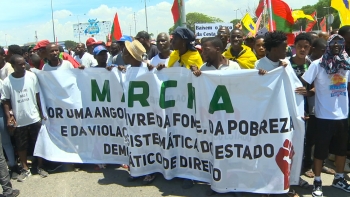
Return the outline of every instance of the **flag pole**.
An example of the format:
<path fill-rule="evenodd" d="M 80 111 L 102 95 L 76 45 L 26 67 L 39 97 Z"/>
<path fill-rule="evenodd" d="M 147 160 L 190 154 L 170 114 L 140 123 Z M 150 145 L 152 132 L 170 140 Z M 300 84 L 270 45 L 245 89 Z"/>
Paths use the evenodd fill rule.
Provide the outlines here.
<path fill-rule="evenodd" d="M 185 6 L 185 2 L 184 0 L 180 0 L 181 8 L 181 25 L 182 27 L 186 27 L 187 26 L 186 23 L 186 17 Z"/>
<path fill-rule="evenodd" d="M 315 19 L 316 17 L 316 22 L 318 30 L 320 30 L 320 29 L 317 16 L 317 10 L 316 12 L 316 16 Z"/>
<path fill-rule="evenodd" d="M 271 0 L 266 0 L 268 1 L 269 13 L 270 20 L 269 21 L 270 25 L 269 23 L 270 26 L 269 27 L 270 31 L 274 30 L 273 23 L 272 13 L 272 9 Z"/>

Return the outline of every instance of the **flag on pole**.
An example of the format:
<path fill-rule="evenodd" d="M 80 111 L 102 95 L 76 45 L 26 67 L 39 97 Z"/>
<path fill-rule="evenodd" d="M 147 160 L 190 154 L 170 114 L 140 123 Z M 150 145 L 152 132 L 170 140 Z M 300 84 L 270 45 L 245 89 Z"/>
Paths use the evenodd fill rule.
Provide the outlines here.
<path fill-rule="evenodd" d="M 321 31 L 323 32 L 327 32 L 326 23 L 326 17 L 323 17 L 323 19 L 320 23 Z"/>
<path fill-rule="evenodd" d="M 182 0 L 174 0 L 173 5 L 171 9 L 171 11 L 173 16 L 174 24 L 175 28 L 179 26 L 181 26 L 181 9 L 182 11 L 181 7 L 183 6 L 182 2 L 183 4 Z"/>
<path fill-rule="evenodd" d="M 268 2 L 267 7 L 268 5 L 270 18 L 269 23 L 270 31 L 274 31 L 276 30 L 281 31 L 287 33 L 291 33 L 292 31 L 292 27 L 294 23 L 294 21 L 291 10 L 287 3 L 281 0 L 267 0 Z"/>
<path fill-rule="evenodd" d="M 292 10 L 292 15 L 294 19 L 294 21 L 295 21 L 301 18 L 305 18 L 309 20 L 314 21 L 314 19 L 311 15 L 307 15 L 302 11 L 304 10 L 294 10 L 293 12 Z"/>
<path fill-rule="evenodd" d="M 116 12 L 114 19 L 113 24 L 111 31 L 111 36 L 110 40 L 113 41 L 119 40 L 122 36 L 122 34 L 119 22 L 118 15 Z"/>
<path fill-rule="evenodd" d="M 331 7 L 332 7 L 338 11 L 340 20 L 341 21 L 341 25 L 339 26 L 350 25 L 350 10 L 349 1 L 347 0 L 331 0 Z"/>
<path fill-rule="evenodd" d="M 257 20 L 256 23 L 255 29 L 255 33 L 252 35 L 255 36 L 259 29 L 262 18 L 262 13 Z"/>
<path fill-rule="evenodd" d="M 305 31 L 308 32 L 312 31 L 313 28 L 316 23 L 317 25 L 317 14 L 315 10 L 311 15 L 315 20 L 312 21 L 307 24 Z"/>
<path fill-rule="evenodd" d="M 256 30 L 256 25 L 252 18 L 251 17 L 249 13 L 245 13 L 247 14 L 242 18 L 242 22 L 244 26 L 247 30 L 253 34 L 255 34 Z"/>
<path fill-rule="evenodd" d="M 260 0 L 257 8 L 255 12 L 256 17 L 257 16 L 261 16 L 261 15 L 263 12 L 264 8 L 266 4 L 265 0 Z"/>

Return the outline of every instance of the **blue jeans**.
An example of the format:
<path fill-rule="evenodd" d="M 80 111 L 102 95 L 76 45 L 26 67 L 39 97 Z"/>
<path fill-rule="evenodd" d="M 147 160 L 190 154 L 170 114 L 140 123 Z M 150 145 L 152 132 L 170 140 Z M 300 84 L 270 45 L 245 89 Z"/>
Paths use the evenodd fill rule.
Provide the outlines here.
<path fill-rule="evenodd" d="M 6 153 L 7 157 L 9 161 L 9 166 L 12 167 L 16 165 L 15 157 L 13 148 L 8 130 L 7 129 L 7 123 L 6 116 L 4 113 L 3 106 L 1 103 L 0 108 L 0 130 L 2 147 L 3 147 Z"/>

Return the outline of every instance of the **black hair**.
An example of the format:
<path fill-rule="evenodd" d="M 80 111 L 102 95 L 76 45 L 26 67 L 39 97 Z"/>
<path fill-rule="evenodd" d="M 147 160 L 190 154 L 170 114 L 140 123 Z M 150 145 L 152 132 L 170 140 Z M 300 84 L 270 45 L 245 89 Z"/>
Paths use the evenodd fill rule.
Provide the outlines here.
<path fill-rule="evenodd" d="M 240 29 L 236 27 L 235 27 L 231 30 L 230 35 L 235 31 L 238 31 L 242 33 L 244 35 L 243 31 Z"/>
<path fill-rule="evenodd" d="M 137 33 L 136 37 L 140 38 L 149 39 L 150 39 L 150 34 L 149 36 L 148 32 L 144 31 L 141 31 Z"/>
<path fill-rule="evenodd" d="M 221 39 L 220 39 L 217 37 L 205 37 L 207 38 L 203 38 L 202 41 L 202 45 L 207 42 L 209 42 L 215 47 L 219 47 L 220 51 L 222 52 L 224 51 L 224 47 L 222 42 Z"/>
<path fill-rule="evenodd" d="M 5 55 L 5 51 L 1 46 L 0 49 L 0 55 Z"/>
<path fill-rule="evenodd" d="M 64 48 L 60 45 L 58 45 L 59 52 L 64 52 Z"/>
<path fill-rule="evenodd" d="M 28 52 L 28 48 L 30 48 L 28 46 L 24 46 L 20 48 L 22 48 L 22 54 L 24 54 Z"/>
<path fill-rule="evenodd" d="M 321 38 L 317 38 L 317 40 L 316 38 L 312 44 L 312 47 L 318 48 L 319 47 L 325 47 L 327 45 L 327 41 Z"/>
<path fill-rule="evenodd" d="M 17 59 L 22 58 L 23 58 L 23 56 L 18 54 L 13 54 L 15 55 L 12 55 L 10 59 L 10 63 L 13 65 L 15 65 Z"/>
<path fill-rule="evenodd" d="M 261 39 L 265 39 L 265 36 L 263 35 L 257 35 L 255 38 L 255 40 Z"/>
<path fill-rule="evenodd" d="M 222 29 L 223 29 L 226 31 L 224 32 L 229 34 L 230 32 L 228 27 L 224 26 L 220 26 L 217 32 L 218 32 Z"/>
<path fill-rule="evenodd" d="M 32 54 L 30 58 L 33 66 L 38 69 L 39 69 L 41 60 L 40 56 L 39 56 L 36 54 Z"/>
<path fill-rule="evenodd" d="M 349 31 L 350 33 L 350 25 L 344 25 L 346 26 L 342 26 L 338 31 L 338 34 L 342 36 L 346 36 L 344 35 L 347 34 Z"/>
<path fill-rule="evenodd" d="M 248 41 L 255 42 L 255 37 L 248 37 L 244 39 L 246 40 L 244 41 L 247 41 L 250 42 Z"/>
<path fill-rule="evenodd" d="M 273 32 L 269 32 L 265 34 L 264 45 L 267 51 L 271 51 L 272 48 L 277 47 L 285 41 L 287 40 L 287 37 L 285 33 L 281 31 L 275 31 Z"/>
<path fill-rule="evenodd" d="M 18 45 L 12 45 L 8 46 L 8 51 L 12 53 L 13 54 L 21 55 L 22 56 L 23 55 L 22 48 Z"/>
<path fill-rule="evenodd" d="M 312 43 L 312 38 L 310 34 L 305 33 L 302 33 L 298 34 L 295 38 L 294 43 L 295 45 L 298 41 L 303 40 L 307 40 L 305 41 L 309 42 L 310 46 Z"/>

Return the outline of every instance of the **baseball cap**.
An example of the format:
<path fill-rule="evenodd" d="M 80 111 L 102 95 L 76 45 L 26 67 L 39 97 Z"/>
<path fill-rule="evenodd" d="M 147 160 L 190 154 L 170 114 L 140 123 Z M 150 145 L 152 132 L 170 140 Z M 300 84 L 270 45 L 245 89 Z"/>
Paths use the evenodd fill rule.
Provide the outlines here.
<path fill-rule="evenodd" d="M 34 50 L 38 50 L 38 49 L 46 47 L 49 43 L 50 44 L 49 40 L 42 40 L 38 42 L 33 49 Z"/>
<path fill-rule="evenodd" d="M 125 35 L 124 35 L 118 40 L 117 41 L 123 42 L 127 41 L 132 42 L 132 40 L 131 36 Z"/>
<path fill-rule="evenodd" d="M 144 31 L 140 31 L 140 33 L 139 31 L 135 37 L 137 39 L 141 38 L 150 39 L 150 34 L 149 36 L 148 32 Z"/>
<path fill-rule="evenodd" d="M 100 45 L 96 46 L 93 50 L 93 55 L 100 55 L 98 54 L 102 51 L 109 51 L 106 49 L 107 48 L 102 45 Z"/>
<path fill-rule="evenodd" d="M 93 46 L 91 45 L 95 44 L 96 40 L 92 37 L 91 37 L 87 39 L 86 42 L 86 46 Z"/>

